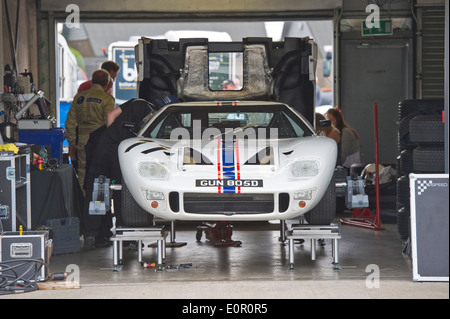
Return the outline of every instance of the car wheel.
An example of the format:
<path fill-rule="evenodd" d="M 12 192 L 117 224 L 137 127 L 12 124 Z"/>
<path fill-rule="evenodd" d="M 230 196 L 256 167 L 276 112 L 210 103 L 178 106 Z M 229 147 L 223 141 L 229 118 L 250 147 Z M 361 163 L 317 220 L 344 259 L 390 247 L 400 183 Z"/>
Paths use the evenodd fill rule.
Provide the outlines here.
<path fill-rule="evenodd" d="M 412 149 L 418 145 L 412 141 L 410 137 L 410 121 L 417 116 L 424 115 L 437 114 L 441 114 L 444 108 L 444 104 L 443 100 L 435 99 L 437 100 L 432 99 L 428 100 L 407 100 L 399 102 L 398 113 L 398 122 L 399 126 L 398 135 L 398 147 L 399 151 L 406 149 Z"/>
<path fill-rule="evenodd" d="M 398 232 L 401 240 L 405 241 L 406 240 L 410 237 L 410 212 L 408 208 L 403 207 L 398 210 L 397 215 L 397 222 Z"/>
<path fill-rule="evenodd" d="M 431 115 L 420 115 L 413 118 L 410 122 L 410 140 L 415 143 L 419 144 L 428 143 L 443 143 L 445 134 L 444 133 L 444 124 L 442 120 L 442 115 L 438 114 L 433 114 Z"/>
<path fill-rule="evenodd" d="M 445 154 L 444 145 L 421 145 L 414 149 L 413 156 L 413 160 L 414 168 L 415 172 L 440 173 L 445 171 Z"/>
<path fill-rule="evenodd" d="M 334 175 L 328 187 L 326 192 L 320 202 L 312 210 L 305 214 L 305 218 L 309 225 L 330 225 L 335 218 L 336 214 L 336 191 L 335 180 Z"/>
<path fill-rule="evenodd" d="M 132 227 L 147 227 L 152 225 L 153 219 L 153 215 L 147 212 L 138 205 L 132 196 L 127 187 L 123 181 L 122 185 L 121 198 L 122 203 L 121 208 L 123 226 Z"/>
<path fill-rule="evenodd" d="M 397 179 L 396 183 L 397 199 L 397 203 L 398 207 L 404 207 L 409 208 L 410 206 L 410 195 L 409 182 L 409 178 L 406 176 L 401 176 L 401 177 Z"/>
<path fill-rule="evenodd" d="M 398 121 L 402 120 L 405 117 L 413 113 L 422 114 L 427 114 L 443 109 L 444 101 L 441 99 L 418 99 L 416 100 L 408 100 L 400 101 L 398 107 Z"/>
<path fill-rule="evenodd" d="M 399 170 L 400 176 L 404 175 L 406 176 L 413 172 L 414 171 L 413 162 L 413 150 L 404 150 L 400 153 L 399 158 Z"/>

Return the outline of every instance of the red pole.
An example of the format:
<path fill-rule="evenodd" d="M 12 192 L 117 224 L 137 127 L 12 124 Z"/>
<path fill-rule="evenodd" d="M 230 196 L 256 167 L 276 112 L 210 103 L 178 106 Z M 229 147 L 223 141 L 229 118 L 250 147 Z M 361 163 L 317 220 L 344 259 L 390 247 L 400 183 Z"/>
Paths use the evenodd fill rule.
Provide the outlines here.
<path fill-rule="evenodd" d="M 375 148 L 375 169 L 376 177 L 375 175 L 376 187 L 376 207 L 375 226 L 379 228 L 381 226 L 380 217 L 380 204 L 379 183 L 379 164 L 378 137 L 378 107 L 376 102 L 374 105 L 374 116 Z"/>
<path fill-rule="evenodd" d="M 361 218 L 341 219 L 341 223 L 344 224 L 350 225 L 377 230 L 384 230 L 381 226 L 380 215 L 380 205 L 379 182 L 379 168 L 378 145 L 378 108 L 376 102 L 374 105 L 374 121 L 375 143 L 375 163 L 376 169 L 375 167 L 376 205 L 376 212 L 375 216 L 374 221 L 370 221 L 364 218 L 362 213 L 359 217 Z M 371 213 L 369 208 L 366 209 Z"/>

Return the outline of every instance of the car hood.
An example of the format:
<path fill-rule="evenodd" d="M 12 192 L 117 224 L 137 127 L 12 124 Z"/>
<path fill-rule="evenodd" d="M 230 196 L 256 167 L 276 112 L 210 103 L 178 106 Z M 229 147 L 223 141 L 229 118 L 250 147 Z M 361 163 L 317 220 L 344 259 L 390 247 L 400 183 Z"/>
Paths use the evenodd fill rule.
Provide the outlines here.
<path fill-rule="evenodd" d="M 136 163 L 149 161 L 161 163 L 172 175 L 181 177 L 180 172 L 192 172 L 195 177 L 214 178 L 223 177 L 216 174 L 225 174 L 225 170 L 237 179 L 256 174 L 277 174 L 288 169 L 291 164 L 298 160 L 312 160 L 319 161 L 322 167 L 334 167 L 336 159 L 337 150 L 336 143 L 329 138 L 316 136 L 311 137 L 270 140 L 225 139 L 219 138 L 207 141 L 197 140 L 176 141 L 142 138 L 133 138 L 123 141 L 119 147 L 119 156 L 121 168 L 124 174 L 124 179 L 128 183 L 129 176 L 137 172 Z M 325 165 L 325 161 L 333 161 L 333 163 Z M 332 176 L 327 171 L 326 176 Z"/>

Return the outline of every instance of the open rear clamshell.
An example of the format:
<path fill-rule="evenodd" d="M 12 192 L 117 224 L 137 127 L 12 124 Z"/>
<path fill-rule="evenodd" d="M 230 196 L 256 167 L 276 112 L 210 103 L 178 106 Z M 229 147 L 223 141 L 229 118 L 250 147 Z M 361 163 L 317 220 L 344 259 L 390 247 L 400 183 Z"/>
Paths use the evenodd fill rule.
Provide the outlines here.
<path fill-rule="evenodd" d="M 207 38 L 193 39 L 181 39 L 175 42 L 162 39 L 153 39 L 142 37 L 136 47 L 136 60 L 139 77 L 139 97 L 154 102 L 168 95 L 174 95 L 183 101 L 213 101 L 246 100 L 275 101 L 285 103 L 297 110 L 313 124 L 314 110 L 316 51 L 316 44 L 309 38 L 288 38 L 280 42 L 274 42 L 269 38 L 245 38 L 240 42 L 209 42 Z"/>

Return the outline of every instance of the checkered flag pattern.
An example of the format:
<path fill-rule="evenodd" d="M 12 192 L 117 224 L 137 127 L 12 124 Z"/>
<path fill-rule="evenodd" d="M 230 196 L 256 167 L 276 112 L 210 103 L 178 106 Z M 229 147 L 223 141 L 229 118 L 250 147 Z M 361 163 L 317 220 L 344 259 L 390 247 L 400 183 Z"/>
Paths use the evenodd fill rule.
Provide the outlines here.
<path fill-rule="evenodd" d="M 416 193 L 420 196 L 428 187 L 429 186 L 432 184 L 432 180 L 427 180 L 429 181 L 424 180 L 423 181 L 419 181 L 417 182 L 417 186 L 418 192 Z"/>

